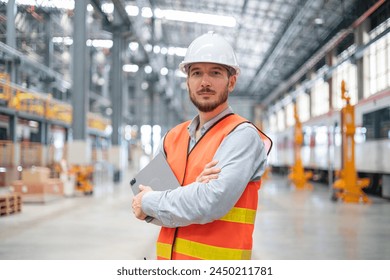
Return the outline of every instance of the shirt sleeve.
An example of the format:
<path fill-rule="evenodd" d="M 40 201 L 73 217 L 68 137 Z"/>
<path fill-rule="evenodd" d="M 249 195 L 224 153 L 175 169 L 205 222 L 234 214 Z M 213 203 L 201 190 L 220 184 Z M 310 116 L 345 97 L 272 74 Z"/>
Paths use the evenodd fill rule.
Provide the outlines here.
<path fill-rule="evenodd" d="M 173 227 L 184 226 L 192 224 L 203 224 L 211 222 L 224 216 L 236 203 L 247 186 L 248 182 L 259 180 L 265 169 L 266 163 L 266 152 L 263 142 L 259 136 L 256 128 L 249 124 L 241 124 L 225 138 L 216 152 L 214 159 L 219 161 L 217 165 L 221 170 L 218 179 L 212 180 L 208 183 L 201 183 L 195 182 L 183 187 L 180 187 L 173 190 L 148 192 L 143 196 L 142 203 L 142 208 L 145 214 L 158 220 L 153 223 L 163 225 L 167 227 Z"/>

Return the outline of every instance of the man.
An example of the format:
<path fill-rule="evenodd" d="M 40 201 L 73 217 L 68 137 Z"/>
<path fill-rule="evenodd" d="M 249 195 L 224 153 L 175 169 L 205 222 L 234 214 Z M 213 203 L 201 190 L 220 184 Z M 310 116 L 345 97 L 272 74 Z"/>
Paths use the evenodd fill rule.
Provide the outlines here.
<path fill-rule="evenodd" d="M 178 125 L 165 135 L 161 149 L 165 154 L 169 164 L 182 186 L 176 189 L 167 191 L 153 191 L 149 186 L 140 186 L 141 191 L 133 200 L 133 211 L 138 219 L 150 221 L 162 227 L 157 243 L 157 259 L 251 259 L 252 237 L 258 201 L 258 190 L 260 186 L 260 178 L 265 169 L 267 152 L 262 138 L 270 140 L 245 119 L 233 113 L 228 104 L 228 96 L 234 89 L 240 71 L 234 51 L 227 41 L 220 36 L 212 32 L 203 35 L 194 40 L 188 48 L 185 59 L 178 67 L 187 74 L 187 84 L 191 100 L 198 110 L 198 115 L 192 120 Z"/>

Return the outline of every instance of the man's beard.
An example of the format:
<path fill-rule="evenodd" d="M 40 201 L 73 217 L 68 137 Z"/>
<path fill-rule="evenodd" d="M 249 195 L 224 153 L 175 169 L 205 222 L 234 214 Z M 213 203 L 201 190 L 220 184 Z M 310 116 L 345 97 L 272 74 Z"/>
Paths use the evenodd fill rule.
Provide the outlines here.
<path fill-rule="evenodd" d="M 190 89 L 189 92 L 190 98 L 195 107 L 201 112 L 205 113 L 210 112 L 217 108 L 219 106 L 227 101 L 228 97 L 228 87 L 226 87 L 222 94 L 219 97 L 216 101 L 211 102 L 207 100 L 200 101 L 196 100 L 196 93 L 193 93 Z M 204 89 L 197 93 L 208 92 L 210 92 L 214 94 L 218 94 L 208 88 L 204 88 Z"/>

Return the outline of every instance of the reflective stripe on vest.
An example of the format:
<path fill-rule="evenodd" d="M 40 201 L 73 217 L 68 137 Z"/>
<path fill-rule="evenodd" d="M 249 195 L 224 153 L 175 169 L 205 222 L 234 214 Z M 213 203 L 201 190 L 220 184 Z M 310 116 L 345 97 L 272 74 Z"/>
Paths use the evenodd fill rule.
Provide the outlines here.
<path fill-rule="evenodd" d="M 173 245 L 164 243 L 160 242 L 157 242 L 157 258 L 160 259 L 171 259 L 172 246 Z"/>
<path fill-rule="evenodd" d="M 176 238 L 174 249 L 174 251 L 180 254 L 186 255 L 197 258 L 201 259 L 212 260 L 235 260 L 239 259 L 244 260 L 249 260 L 251 257 L 251 250 L 247 250 L 235 249 L 220 247 L 213 246 L 191 241 L 180 238 Z"/>
<path fill-rule="evenodd" d="M 256 215 L 256 210 L 249 209 L 243 208 L 233 207 L 226 215 L 221 218 L 219 219 L 223 221 L 242 223 L 249 224 L 254 224 Z"/>

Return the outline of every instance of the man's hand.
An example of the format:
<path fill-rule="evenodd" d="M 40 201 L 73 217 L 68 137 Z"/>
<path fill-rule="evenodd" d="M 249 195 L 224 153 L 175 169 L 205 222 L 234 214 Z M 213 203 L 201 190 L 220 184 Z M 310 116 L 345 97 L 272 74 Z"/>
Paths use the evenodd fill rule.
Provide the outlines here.
<path fill-rule="evenodd" d="M 220 174 L 221 169 L 217 167 L 215 167 L 218 162 L 217 160 L 213 160 L 205 165 L 204 169 L 201 173 L 196 179 L 196 182 L 204 183 L 208 183 L 210 180 L 219 178 L 218 177 L 219 172 Z"/>
<path fill-rule="evenodd" d="M 137 218 L 144 221 L 147 216 L 142 210 L 142 198 L 145 193 L 152 191 L 152 188 L 148 186 L 146 186 L 140 185 L 139 188 L 140 189 L 140 193 L 139 193 L 135 196 L 133 198 L 132 204 L 133 212 Z"/>

